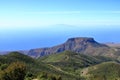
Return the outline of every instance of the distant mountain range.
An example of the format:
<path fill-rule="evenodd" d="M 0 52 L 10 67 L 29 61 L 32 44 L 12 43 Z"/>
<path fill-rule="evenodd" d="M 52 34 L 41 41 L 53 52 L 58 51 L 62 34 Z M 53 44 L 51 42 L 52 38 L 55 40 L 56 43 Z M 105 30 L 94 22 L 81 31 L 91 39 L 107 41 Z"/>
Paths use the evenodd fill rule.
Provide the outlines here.
<path fill-rule="evenodd" d="M 12 52 L 16 52 L 14 51 L 0 51 L 0 55 L 8 54 Z M 25 54 L 28 54 L 29 50 L 17 50 L 17 52 Z"/>
<path fill-rule="evenodd" d="M 107 43 L 103 43 L 111 47 L 116 47 L 120 48 L 120 43 L 109 42 Z"/>
<path fill-rule="evenodd" d="M 43 48 L 31 49 L 28 53 L 29 56 L 35 57 L 39 57 L 48 55 L 58 53 L 65 51 L 71 51 L 82 54 L 95 55 L 93 56 L 98 55 L 102 56 L 117 57 L 119 55 L 120 49 L 118 48 L 108 47 L 110 46 L 100 43 L 98 43 L 98 42 L 93 39 L 95 38 L 83 37 L 78 37 L 74 38 L 69 38 L 65 43 L 55 46 L 48 48 Z"/>

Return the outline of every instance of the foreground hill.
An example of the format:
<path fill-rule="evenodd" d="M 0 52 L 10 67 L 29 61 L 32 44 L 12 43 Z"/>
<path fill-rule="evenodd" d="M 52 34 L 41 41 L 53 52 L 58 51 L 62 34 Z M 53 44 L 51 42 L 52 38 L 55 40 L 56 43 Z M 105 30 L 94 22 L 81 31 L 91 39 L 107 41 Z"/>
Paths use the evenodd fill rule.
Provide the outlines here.
<path fill-rule="evenodd" d="M 113 57 L 118 58 L 119 54 L 120 55 L 119 51 L 120 53 L 120 49 L 116 48 L 112 48 L 104 44 L 99 43 L 92 38 L 82 37 L 78 37 L 76 38 L 71 38 L 69 39 L 64 43 L 63 44 L 48 48 L 44 48 L 32 49 L 28 52 L 28 55 L 34 57 L 38 57 L 45 56 L 50 54 L 59 53 L 67 50 L 72 51 L 78 53 L 86 54 L 95 56 L 99 55 L 102 56 Z"/>
<path fill-rule="evenodd" d="M 68 51 L 64 51 L 64 52 L 53 54 L 41 57 L 36 59 L 37 58 L 32 58 L 26 55 L 22 54 L 18 52 L 12 52 L 8 54 L 0 56 L 0 79 L 5 77 L 1 77 L 2 75 L 6 76 L 6 74 L 2 74 L 6 71 L 9 71 L 9 68 L 14 70 L 14 65 L 15 67 L 15 68 L 19 69 L 15 63 L 16 62 L 21 62 L 25 64 L 26 64 L 27 70 L 25 80 L 31 80 L 35 79 L 42 80 L 101 80 L 115 80 L 119 79 L 119 61 L 116 59 L 108 57 L 102 56 L 95 56 L 83 54 L 79 54 L 74 52 Z M 106 78 L 107 79 L 103 79 L 102 73 Z M 102 75 L 99 77 L 94 77 L 97 75 Z M 112 62 L 111 64 L 111 61 L 114 61 L 114 63 Z M 108 78 L 109 75 L 111 79 Z M 106 70 L 106 73 L 103 71 Z M 10 79 L 6 79 L 4 80 L 8 80 Z M 10 73 L 9 73 L 10 75 L 12 74 Z M 113 75 L 113 77 L 110 76 Z M 118 68 L 118 73 L 117 71 Z M 15 78 L 14 80 L 16 80 Z"/>
<path fill-rule="evenodd" d="M 0 57 L 0 80 L 1 80 L 2 77 L 1 76 L 2 76 L 5 69 L 8 69 L 9 65 L 11 66 L 13 64 L 17 67 L 15 64 L 15 62 L 21 62 L 25 64 L 26 64 L 27 68 L 27 71 L 25 80 L 31 80 L 35 78 L 36 80 L 36 78 L 40 78 L 40 80 L 43 78 L 42 76 L 41 78 L 42 74 L 44 77 L 45 79 L 43 80 L 49 80 L 46 78 L 54 78 L 50 80 L 54 80 L 56 78 L 59 80 L 61 80 L 62 77 L 62 80 L 75 80 L 79 78 L 80 80 L 81 78 L 81 77 L 77 75 L 73 74 L 75 73 L 70 73 L 66 70 L 63 70 L 58 67 L 59 66 L 52 64 L 54 63 L 50 63 L 42 60 L 46 58 L 47 57 L 45 57 L 41 59 L 35 59 L 28 56 L 20 53 L 18 52 L 12 52 L 10 53 L 5 55 L 1 55 Z M 69 66 L 72 64 L 70 63 L 67 64 L 68 66 L 63 67 L 66 68 L 66 69 L 70 67 Z M 6 79 L 4 80 L 8 80 L 10 79 Z M 6 74 L 3 75 L 6 76 Z M 72 53 L 71 51 L 70 54 Z M 47 75 L 49 76 L 46 76 Z"/>
<path fill-rule="evenodd" d="M 34 63 L 35 62 L 34 59 L 28 56 L 18 52 L 10 52 L 9 54 L 1 55 L 0 56 L 0 63 L 4 63 L 2 64 L 7 63 L 9 63 L 17 61 L 19 61 L 27 63 Z"/>
<path fill-rule="evenodd" d="M 17 62 L 22 62 L 26 64 L 29 71 L 29 72 L 36 73 L 41 71 L 45 71 L 45 72 L 49 71 L 53 72 L 52 71 L 54 72 L 54 70 L 50 70 L 49 66 L 48 65 L 43 63 L 40 61 L 38 62 L 37 60 L 30 57 L 21 53 L 17 52 L 11 52 L 11 53 L 4 55 L 0 55 L 0 68 L 5 67 L 2 65 L 6 65 L 7 66 L 12 63 Z"/>
<path fill-rule="evenodd" d="M 81 71 L 81 75 L 85 76 L 86 78 L 87 76 L 87 80 L 119 80 L 120 78 L 120 64 L 115 62 L 105 62 L 91 67 L 86 68 Z"/>
<path fill-rule="evenodd" d="M 54 54 L 40 58 L 38 58 L 38 61 L 42 61 L 44 63 L 49 64 L 49 66 L 50 66 L 54 69 L 56 70 L 72 76 L 80 77 L 81 75 L 81 70 L 85 68 L 90 66 L 94 66 L 103 62 L 107 62 L 111 61 L 120 62 L 112 58 L 101 56 L 93 56 L 81 54 L 79 54 L 72 52 L 68 51 L 64 51 L 64 52 L 58 54 Z"/>

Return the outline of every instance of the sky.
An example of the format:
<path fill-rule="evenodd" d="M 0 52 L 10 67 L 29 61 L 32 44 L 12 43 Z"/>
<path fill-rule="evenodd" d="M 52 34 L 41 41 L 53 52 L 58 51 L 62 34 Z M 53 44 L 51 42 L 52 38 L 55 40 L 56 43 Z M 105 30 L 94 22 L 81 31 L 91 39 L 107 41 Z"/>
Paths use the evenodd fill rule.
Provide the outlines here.
<path fill-rule="evenodd" d="M 120 42 L 119 36 L 120 34 L 120 8 L 119 3 L 120 5 L 120 0 L 0 0 L 0 51 L 9 50 L 16 50 L 36 48 L 43 47 L 48 47 L 62 43 L 68 38 L 73 37 L 84 37 L 82 36 L 90 37 L 94 37 L 97 41 L 102 42 Z"/>

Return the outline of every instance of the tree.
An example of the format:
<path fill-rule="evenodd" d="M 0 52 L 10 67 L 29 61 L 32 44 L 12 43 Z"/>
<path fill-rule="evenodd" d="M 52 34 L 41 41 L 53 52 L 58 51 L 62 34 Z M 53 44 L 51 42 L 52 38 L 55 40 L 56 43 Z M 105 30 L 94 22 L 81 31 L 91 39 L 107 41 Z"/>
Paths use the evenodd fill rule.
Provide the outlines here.
<path fill-rule="evenodd" d="M 3 70 L 7 68 L 8 66 L 8 64 L 1 64 L 0 66 L 0 70 Z"/>
<path fill-rule="evenodd" d="M 42 72 L 38 75 L 37 79 L 40 80 L 62 80 L 62 77 L 60 75 L 56 75 L 44 72 Z"/>
<path fill-rule="evenodd" d="M 24 78 L 26 74 L 26 65 L 24 63 L 20 62 L 13 62 L 15 63 L 11 63 L 7 68 L 8 69 L 6 69 L 2 71 L 1 70 L 0 76 L 0 80 L 24 80 Z"/>

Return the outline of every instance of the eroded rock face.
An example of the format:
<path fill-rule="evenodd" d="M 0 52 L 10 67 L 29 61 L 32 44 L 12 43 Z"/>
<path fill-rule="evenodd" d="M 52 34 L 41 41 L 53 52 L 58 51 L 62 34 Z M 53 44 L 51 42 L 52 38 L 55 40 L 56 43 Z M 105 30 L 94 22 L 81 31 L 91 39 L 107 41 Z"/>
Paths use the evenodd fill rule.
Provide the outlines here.
<path fill-rule="evenodd" d="M 103 47 L 107 49 L 109 47 L 103 44 L 101 44 L 97 42 L 92 38 L 84 37 L 78 37 L 76 38 L 71 38 L 69 39 L 64 43 L 60 45 L 55 46 L 50 48 L 46 48 L 32 49 L 29 51 L 28 55 L 35 57 L 38 57 L 47 55 L 51 54 L 58 53 L 68 50 L 79 53 L 84 53 L 85 51 L 85 55 L 86 54 L 90 52 L 91 54 L 94 53 L 94 52 L 96 48 L 100 48 Z"/>

